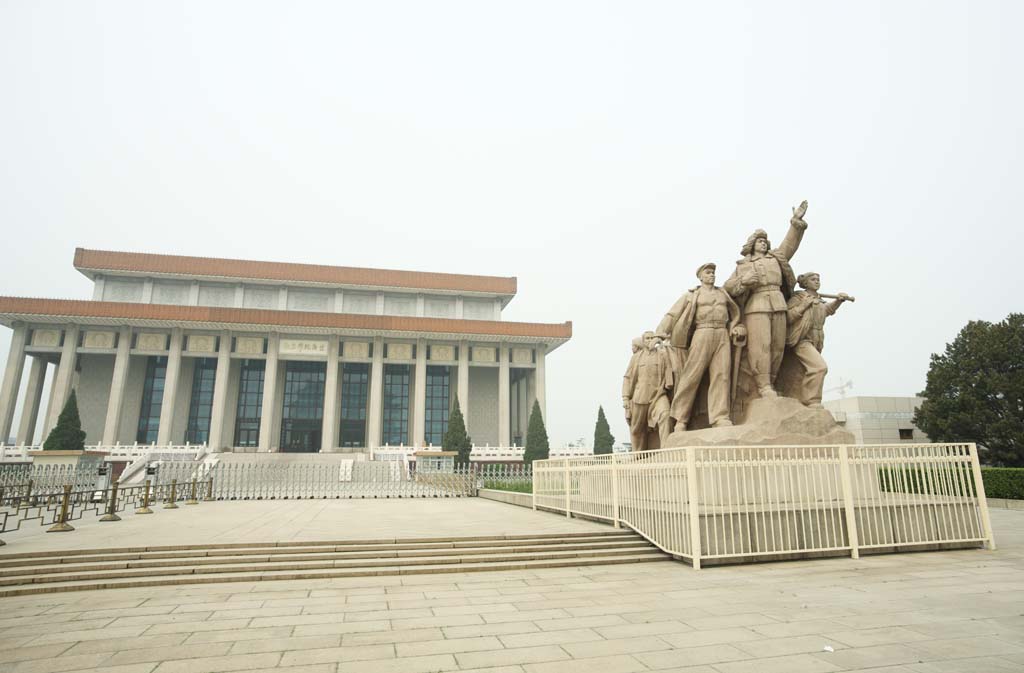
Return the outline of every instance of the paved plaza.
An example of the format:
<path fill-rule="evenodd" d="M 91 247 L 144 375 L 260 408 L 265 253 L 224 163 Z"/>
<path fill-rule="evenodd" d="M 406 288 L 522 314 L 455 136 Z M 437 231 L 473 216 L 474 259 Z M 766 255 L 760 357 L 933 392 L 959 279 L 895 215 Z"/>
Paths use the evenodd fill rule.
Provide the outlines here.
<path fill-rule="evenodd" d="M 971 550 L 826 559 L 693 570 L 681 562 L 522 571 L 219 584 L 43 594 L 0 599 L 0 672 L 20 673 L 96 670 L 126 673 L 276 670 L 303 673 L 474 671 L 501 673 L 684 671 L 691 673 L 788 673 L 869 670 L 881 673 L 1024 671 L 1024 512 L 993 510 L 997 551 Z M 604 526 L 478 499 L 439 501 L 346 501 L 210 503 L 106 525 L 88 521 L 70 534 L 8 536 L 4 553 L 33 549 L 209 541 L 324 539 L 606 530 Z"/>

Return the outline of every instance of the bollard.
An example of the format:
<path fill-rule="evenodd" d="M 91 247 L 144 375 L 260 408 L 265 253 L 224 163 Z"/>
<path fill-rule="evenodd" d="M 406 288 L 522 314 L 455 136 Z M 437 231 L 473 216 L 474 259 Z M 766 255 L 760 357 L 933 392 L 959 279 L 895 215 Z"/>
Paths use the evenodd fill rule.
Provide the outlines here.
<path fill-rule="evenodd" d="M 112 521 L 119 521 L 122 519 L 116 513 L 116 508 L 119 480 L 116 476 L 112 483 L 110 499 L 108 510 L 106 514 L 98 520 L 103 522 Z"/>
<path fill-rule="evenodd" d="M 59 520 L 50 527 L 46 532 L 65 532 L 72 531 L 75 529 L 67 523 L 67 519 L 71 490 L 71 485 L 65 485 L 60 511 Z"/>
<path fill-rule="evenodd" d="M 205 499 L 208 501 L 213 501 L 213 478 L 211 477 L 208 481 L 207 490 L 207 494 Z"/>
<path fill-rule="evenodd" d="M 174 509 L 179 507 L 176 503 L 176 490 L 177 480 L 173 478 L 171 484 L 170 496 L 169 500 L 164 506 L 165 509 Z"/>
<path fill-rule="evenodd" d="M 151 514 L 153 513 L 149 506 L 150 502 L 150 480 L 146 479 L 144 486 L 144 490 L 142 507 L 136 510 L 136 514 Z"/>
<path fill-rule="evenodd" d="M 186 501 L 186 505 L 198 505 L 197 494 L 197 480 L 194 476 L 191 482 L 190 498 Z"/>

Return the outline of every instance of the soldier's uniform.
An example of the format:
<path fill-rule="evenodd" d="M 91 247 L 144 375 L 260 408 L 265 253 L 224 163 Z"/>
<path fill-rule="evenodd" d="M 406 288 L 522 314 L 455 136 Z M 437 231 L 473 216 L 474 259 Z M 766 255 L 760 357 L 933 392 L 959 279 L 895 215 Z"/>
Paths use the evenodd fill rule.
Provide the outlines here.
<path fill-rule="evenodd" d="M 836 300 L 828 304 L 815 293 L 800 291 L 793 294 L 787 307 L 788 328 L 786 342 L 804 368 L 804 375 L 800 388 L 800 401 L 806 405 L 820 405 L 824 380 L 828 370 L 827 365 L 820 353 L 823 349 L 825 320 L 835 312 L 840 302 Z"/>
<path fill-rule="evenodd" d="M 672 372 L 665 355 L 657 350 L 653 351 L 643 348 L 631 360 L 623 380 L 622 399 L 630 410 L 629 422 L 633 451 L 641 451 L 649 449 L 648 435 L 650 427 L 658 427 L 661 436 L 668 437 L 668 421 L 666 389 L 672 386 Z"/>
<path fill-rule="evenodd" d="M 718 288 L 708 289 L 700 286 L 691 292 L 691 301 L 695 302 L 692 337 L 690 338 L 684 365 L 673 392 L 671 415 L 679 423 L 685 424 L 689 421 L 695 397 L 704 372 L 709 373 L 708 404 L 709 423 L 715 425 L 729 420 L 730 403 L 729 398 L 731 363 L 729 331 L 729 324 L 739 316 L 730 314 L 730 304 L 735 305 L 724 291 Z"/>

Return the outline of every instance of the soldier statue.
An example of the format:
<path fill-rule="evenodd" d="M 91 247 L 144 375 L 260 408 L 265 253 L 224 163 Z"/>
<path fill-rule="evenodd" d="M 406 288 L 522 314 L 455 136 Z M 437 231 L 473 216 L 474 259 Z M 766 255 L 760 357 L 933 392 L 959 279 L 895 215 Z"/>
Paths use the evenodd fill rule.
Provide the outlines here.
<path fill-rule="evenodd" d="M 802 366 L 803 374 L 799 387 L 800 402 L 811 408 L 822 408 L 821 402 L 824 380 L 827 373 L 827 365 L 821 355 L 824 343 L 824 325 L 826 318 L 834 314 L 843 303 L 854 299 L 845 293 L 838 293 L 832 302 L 826 304 L 820 293 L 820 274 L 812 271 L 800 275 L 796 281 L 803 290 L 795 292 L 789 300 L 787 309 L 788 327 L 786 343 Z"/>
<path fill-rule="evenodd" d="M 748 238 L 741 251 L 742 256 L 732 276 L 725 282 L 724 289 L 742 309 L 744 326 L 747 332 L 747 363 L 761 398 L 778 397 L 774 386 L 782 361 L 787 335 L 787 300 L 792 294 L 796 280 L 790 264 L 791 259 L 798 249 L 807 225 L 803 218 L 808 205 L 805 200 L 793 212 L 788 231 L 779 248 L 772 249 L 765 231 L 759 228 Z"/>

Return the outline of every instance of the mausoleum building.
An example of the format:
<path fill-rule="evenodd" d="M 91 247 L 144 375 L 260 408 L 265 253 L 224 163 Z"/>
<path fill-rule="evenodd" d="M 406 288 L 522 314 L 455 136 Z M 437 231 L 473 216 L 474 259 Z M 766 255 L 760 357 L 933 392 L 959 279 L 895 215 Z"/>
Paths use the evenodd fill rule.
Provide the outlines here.
<path fill-rule="evenodd" d="M 208 443 L 212 448 L 238 451 L 359 452 L 385 445 L 440 445 L 454 400 L 457 396 L 475 445 L 522 445 L 534 400 L 545 413 L 545 362 L 548 354 L 571 338 L 572 325 L 502 321 L 502 311 L 516 294 L 517 278 L 265 262 L 77 249 L 73 265 L 94 284 L 92 300 L 0 297 L 0 323 L 13 330 L 10 353 L 0 390 L 0 439 L 13 435 L 20 445 L 48 435 L 72 389 L 76 390 L 87 445 Z M 20 393 L 22 411 L 17 428 L 12 427 Z M 48 400 L 42 400 L 46 381 L 50 381 Z M 27 385 L 20 384 L 27 363 Z"/>

